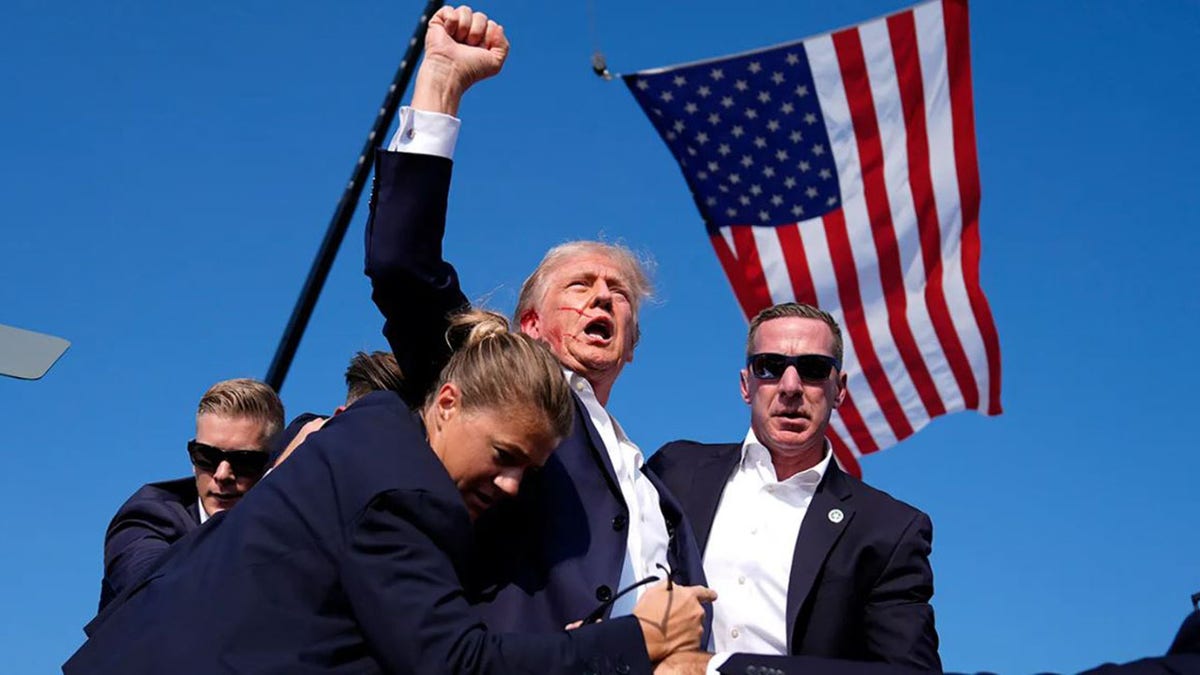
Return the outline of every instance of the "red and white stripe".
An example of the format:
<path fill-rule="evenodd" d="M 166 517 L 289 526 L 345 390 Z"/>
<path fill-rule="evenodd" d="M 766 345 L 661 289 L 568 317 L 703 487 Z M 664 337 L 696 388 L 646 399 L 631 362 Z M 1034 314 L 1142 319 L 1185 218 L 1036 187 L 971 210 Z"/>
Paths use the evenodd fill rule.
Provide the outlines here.
<path fill-rule="evenodd" d="M 793 300 L 817 305 L 834 315 L 843 329 L 849 395 L 835 415 L 829 435 L 841 465 L 859 475 L 858 458 L 901 441 L 941 414 L 967 409 L 999 415 L 1000 361 L 996 329 L 979 282 L 979 185 L 970 76 L 967 6 L 965 0 L 941 0 L 854 27 L 804 41 L 839 174 L 843 207 L 824 216 L 777 228 L 725 227 L 711 241 L 748 318 L 769 305 Z"/>

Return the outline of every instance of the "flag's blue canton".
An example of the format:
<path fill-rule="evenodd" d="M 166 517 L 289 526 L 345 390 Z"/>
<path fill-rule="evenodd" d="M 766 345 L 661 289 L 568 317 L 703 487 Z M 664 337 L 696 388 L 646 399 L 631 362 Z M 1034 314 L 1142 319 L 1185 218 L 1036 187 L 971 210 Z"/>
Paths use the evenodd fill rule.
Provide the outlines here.
<path fill-rule="evenodd" d="M 798 43 L 751 54 L 648 74 L 626 75 L 626 82 L 679 163 L 709 230 L 731 225 L 775 226 L 814 218 L 841 206 L 837 171 L 804 45 Z"/>

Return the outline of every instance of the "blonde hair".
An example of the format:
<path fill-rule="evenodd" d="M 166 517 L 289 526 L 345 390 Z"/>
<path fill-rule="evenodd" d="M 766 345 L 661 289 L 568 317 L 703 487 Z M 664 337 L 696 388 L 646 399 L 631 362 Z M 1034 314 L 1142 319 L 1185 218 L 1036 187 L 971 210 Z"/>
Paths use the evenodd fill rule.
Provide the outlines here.
<path fill-rule="evenodd" d="M 560 364 L 544 345 L 529 336 L 510 330 L 506 317 L 492 311 L 473 309 L 451 317 L 446 339 L 453 352 L 425 403 L 429 405 L 445 383 L 454 382 L 461 392 L 463 409 L 500 408 L 515 406 L 541 412 L 552 433 L 560 439 L 570 434 L 573 422 L 574 410 L 571 394 Z"/>
<path fill-rule="evenodd" d="M 211 386 L 204 394 L 200 400 L 197 411 L 197 417 L 208 414 L 224 417 L 242 417 L 254 419 L 263 425 L 263 442 L 283 429 L 284 420 L 284 408 L 276 392 L 263 382 L 248 378 L 238 378 L 219 382 Z"/>
<path fill-rule="evenodd" d="M 515 320 L 519 323 L 523 316 L 543 300 L 547 291 L 548 276 L 574 258 L 585 255 L 596 255 L 605 258 L 621 272 L 622 280 L 628 287 L 632 307 L 635 330 L 635 344 L 640 336 L 638 325 L 638 313 L 642 302 L 653 296 L 653 287 L 648 271 L 654 264 L 648 259 L 641 258 L 626 246 L 595 241 L 580 240 L 563 243 L 550 249 L 532 273 L 522 285 L 514 315 Z"/>

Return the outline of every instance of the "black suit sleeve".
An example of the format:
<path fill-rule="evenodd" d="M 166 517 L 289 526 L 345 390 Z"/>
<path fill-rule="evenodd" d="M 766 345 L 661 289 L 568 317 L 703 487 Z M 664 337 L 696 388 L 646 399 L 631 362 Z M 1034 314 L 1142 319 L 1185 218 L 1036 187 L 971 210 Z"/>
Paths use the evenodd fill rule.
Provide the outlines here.
<path fill-rule="evenodd" d="M 902 533 L 886 565 L 871 589 L 864 610 L 864 626 L 868 653 L 879 660 L 925 670 L 941 670 L 933 609 L 930 602 L 933 592 L 933 575 L 929 560 L 932 538 L 932 523 L 924 513 L 917 512 Z"/>
<path fill-rule="evenodd" d="M 890 664 L 842 660 L 804 656 L 769 656 L 750 654 L 734 653 L 717 670 L 723 675 L 808 675 L 818 673 L 825 675 L 920 675 L 926 671 Z"/>
<path fill-rule="evenodd" d="M 376 155 L 376 174 L 366 232 L 366 273 L 372 284 L 372 298 L 385 320 L 383 330 L 405 378 L 402 397 L 411 408 L 419 406 L 449 357 L 450 351 L 445 339 L 448 315 L 467 307 L 468 303 L 460 288 L 456 270 L 442 259 L 442 244 L 452 164 L 448 159 L 426 155 L 380 151 Z"/>
<path fill-rule="evenodd" d="M 355 617 L 379 661 L 387 672 L 526 673 L 539 675 L 588 671 L 598 673 L 650 673 L 650 667 L 639 624 L 630 616 L 575 630 L 544 634 L 499 634 L 491 631 L 469 607 L 450 557 L 430 538 L 438 522 L 454 517 L 447 506 L 421 493 L 393 490 L 374 499 L 348 533 L 347 551 L 339 573 Z"/>
<path fill-rule="evenodd" d="M 101 608 L 114 597 L 141 578 L 167 549 L 187 531 L 186 524 L 182 520 L 187 514 L 174 512 L 169 504 L 148 499 L 132 500 L 121 507 L 110 524 L 105 538 L 104 555 L 105 581 L 107 587 L 102 594 Z"/>

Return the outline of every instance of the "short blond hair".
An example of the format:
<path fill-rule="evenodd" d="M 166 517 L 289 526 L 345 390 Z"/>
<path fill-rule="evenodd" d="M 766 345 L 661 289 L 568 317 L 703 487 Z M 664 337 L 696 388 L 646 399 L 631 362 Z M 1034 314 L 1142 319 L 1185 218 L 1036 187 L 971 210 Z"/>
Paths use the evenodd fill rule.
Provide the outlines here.
<path fill-rule="evenodd" d="M 197 417 L 207 414 L 230 418 L 241 417 L 253 419 L 263 424 L 263 442 L 275 435 L 284 427 L 284 408 L 276 392 L 263 382 L 249 378 L 237 378 L 217 382 L 206 391 L 200 400 L 197 411 Z"/>

